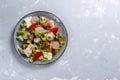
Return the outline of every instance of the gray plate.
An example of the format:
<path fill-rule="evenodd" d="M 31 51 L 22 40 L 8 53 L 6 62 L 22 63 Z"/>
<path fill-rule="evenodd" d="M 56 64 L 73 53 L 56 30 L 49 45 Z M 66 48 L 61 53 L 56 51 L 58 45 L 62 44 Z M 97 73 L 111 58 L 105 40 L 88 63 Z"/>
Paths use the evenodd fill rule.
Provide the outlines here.
<path fill-rule="evenodd" d="M 20 56 L 22 60 L 23 59 L 27 62 L 29 62 L 29 58 L 26 58 L 23 56 L 21 54 L 18 50 L 19 46 L 20 48 L 21 43 L 16 39 L 17 35 L 17 31 L 19 30 L 21 22 L 22 23 L 24 19 L 25 18 L 29 16 L 35 16 L 35 15 L 39 16 L 43 16 L 49 19 L 54 21 L 56 26 L 58 26 L 60 29 L 59 33 L 62 34 L 60 35 L 65 37 L 65 43 L 61 50 L 54 56 L 53 55 L 53 59 L 49 61 L 46 62 L 36 61 L 33 63 L 31 64 L 45 64 L 53 62 L 60 58 L 64 52 L 66 48 L 68 40 L 68 35 L 65 27 L 61 20 L 55 15 L 49 12 L 43 11 L 35 11 L 37 12 L 32 12 L 28 14 L 21 18 L 17 24 L 16 25 L 14 32 L 14 44 L 17 52 Z"/>

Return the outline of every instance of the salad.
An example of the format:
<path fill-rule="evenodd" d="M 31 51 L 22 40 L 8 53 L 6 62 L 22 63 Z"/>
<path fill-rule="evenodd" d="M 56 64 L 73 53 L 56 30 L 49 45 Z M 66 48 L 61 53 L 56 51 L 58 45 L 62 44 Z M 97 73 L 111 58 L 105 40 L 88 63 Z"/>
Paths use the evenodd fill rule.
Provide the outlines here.
<path fill-rule="evenodd" d="M 55 25 L 53 20 L 50 20 L 43 16 L 28 16 L 28 18 L 27 16 L 21 24 L 20 23 L 20 28 L 17 32 L 17 39 L 21 44 L 21 45 L 18 49 L 21 54 L 25 57 L 28 58 L 30 63 L 33 63 L 35 61 L 48 61 L 52 60 L 53 56 L 55 56 L 60 50 L 64 44 L 64 37 L 60 35 L 59 31 L 60 29 L 59 27 Z"/>

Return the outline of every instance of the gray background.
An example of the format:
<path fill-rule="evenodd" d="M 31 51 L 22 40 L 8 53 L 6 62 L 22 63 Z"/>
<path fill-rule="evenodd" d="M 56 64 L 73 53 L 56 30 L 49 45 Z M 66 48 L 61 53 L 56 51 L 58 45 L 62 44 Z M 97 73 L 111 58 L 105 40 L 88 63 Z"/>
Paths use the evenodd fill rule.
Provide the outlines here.
<path fill-rule="evenodd" d="M 120 0 L 0 0 L 0 80 L 120 80 Z M 26 14 L 35 11 L 48 11 L 55 14 L 62 20 L 66 27 L 69 35 L 69 41 L 68 46 L 65 52 L 61 58 L 59 60 L 52 64 L 48 65 L 36 66 L 28 64 L 21 59 L 17 54 L 13 46 L 12 39 L 13 34 L 12 36 L 13 28 L 14 30 L 16 24 L 19 20 L 22 17 Z"/>

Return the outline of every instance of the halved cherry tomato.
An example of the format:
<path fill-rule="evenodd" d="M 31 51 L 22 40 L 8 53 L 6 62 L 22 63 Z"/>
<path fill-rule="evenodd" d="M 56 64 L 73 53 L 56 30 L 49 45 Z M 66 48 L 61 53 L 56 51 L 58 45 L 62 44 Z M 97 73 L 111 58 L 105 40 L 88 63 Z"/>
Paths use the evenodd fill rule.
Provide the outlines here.
<path fill-rule="evenodd" d="M 41 56 L 42 56 L 42 53 L 40 52 L 34 52 L 33 55 L 33 59 L 36 60 Z"/>
<path fill-rule="evenodd" d="M 27 29 L 30 31 L 35 28 L 37 28 L 37 24 L 33 24 Z"/>
<path fill-rule="evenodd" d="M 34 34 L 30 35 L 29 39 L 32 40 L 34 40 L 34 35 L 32 35 Z"/>
<path fill-rule="evenodd" d="M 60 29 L 57 27 L 53 27 L 52 29 L 51 27 L 51 33 L 52 31 L 55 35 L 58 31 Z"/>

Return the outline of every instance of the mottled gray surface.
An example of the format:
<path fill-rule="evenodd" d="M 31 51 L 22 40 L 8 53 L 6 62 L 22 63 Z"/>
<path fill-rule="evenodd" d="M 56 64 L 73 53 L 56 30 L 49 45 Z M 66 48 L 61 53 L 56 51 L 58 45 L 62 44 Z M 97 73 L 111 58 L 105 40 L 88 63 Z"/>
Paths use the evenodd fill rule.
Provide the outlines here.
<path fill-rule="evenodd" d="M 23 0 L 0 0 L 0 55 L 0 80 L 120 80 L 120 0 Z M 52 64 L 48 65 L 40 66 L 36 66 L 28 64 L 25 63 L 15 52 L 12 41 L 12 33 L 15 26 L 21 17 L 30 12 L 36 11 L 47 11 L 51 12 L 55 14 L 62 20 L 66 27 L 68 31 L 69 37 L 69 41 L 68 46 L 63 56 L 56 62 Z"/>

